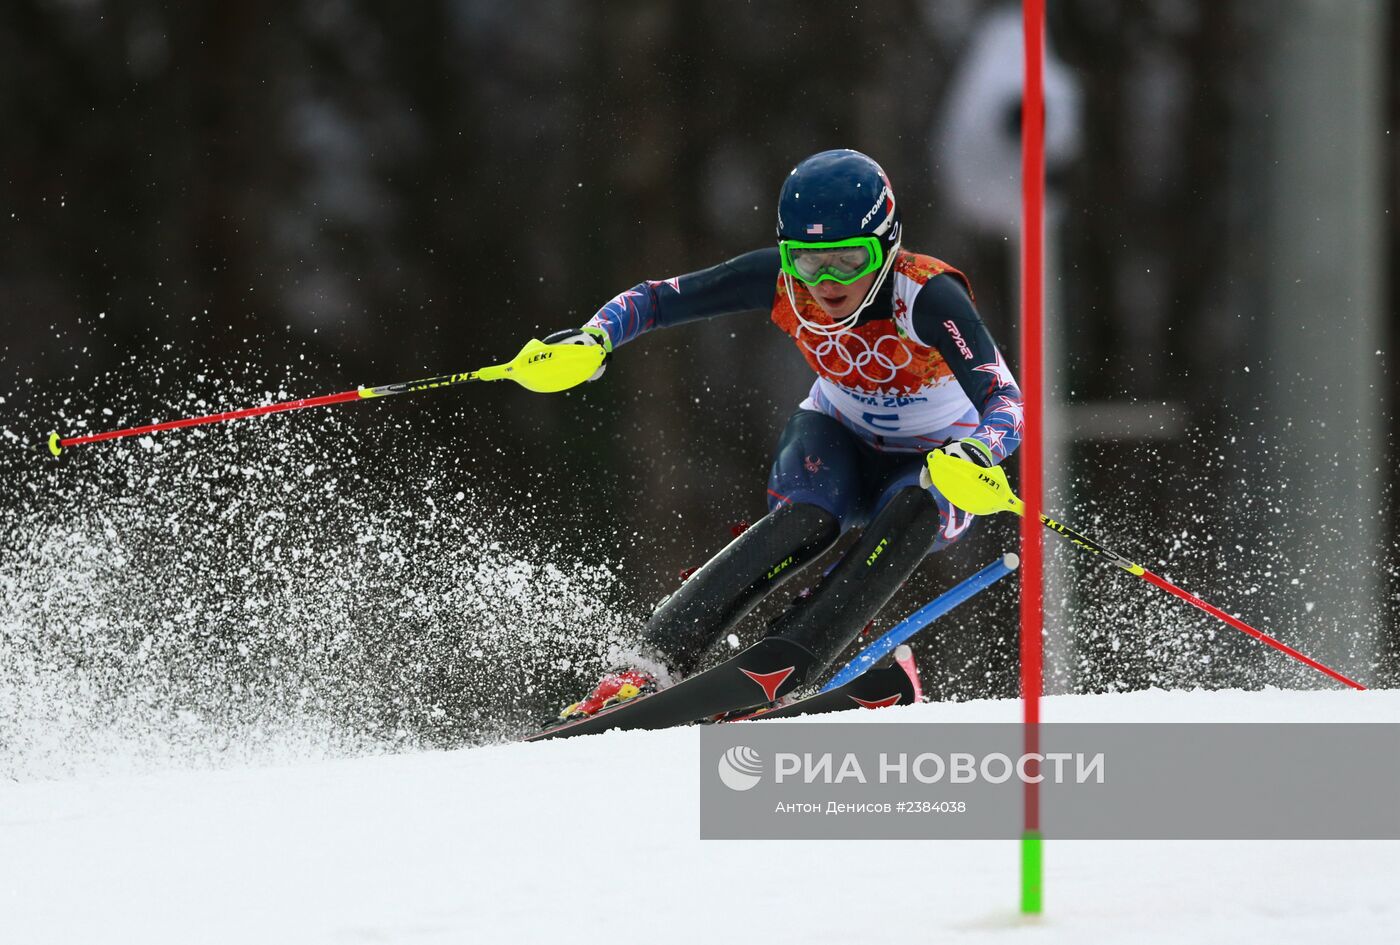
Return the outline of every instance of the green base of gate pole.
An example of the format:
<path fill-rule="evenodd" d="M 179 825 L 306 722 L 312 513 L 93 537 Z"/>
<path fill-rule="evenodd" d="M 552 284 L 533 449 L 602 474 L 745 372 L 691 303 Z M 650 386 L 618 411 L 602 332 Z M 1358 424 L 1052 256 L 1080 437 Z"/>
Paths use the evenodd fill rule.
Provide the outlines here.
<path fill-rule="evenodd" d="M 1027 830 L 1023 832 L 1021 844 L 1021 914 L 1026 915 L 1039 915 L 1042 911 L 1042 836 L 1038 830 Z"/>

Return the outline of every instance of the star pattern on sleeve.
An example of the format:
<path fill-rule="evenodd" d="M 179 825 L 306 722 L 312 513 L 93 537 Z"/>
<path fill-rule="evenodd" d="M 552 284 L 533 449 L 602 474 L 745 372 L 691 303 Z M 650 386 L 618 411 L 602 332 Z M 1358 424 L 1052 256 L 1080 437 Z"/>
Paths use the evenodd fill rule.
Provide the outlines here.
<path fill-rule="evenodd" d="M 974 367 L 974 371 L 985 373 L 992 376 L 996 387 L 1000 388 L 1009 387 L 1013 389 L 1017 387 L 1015 380 L 1000 351 L 996 350 L 994 354 L 994 361 Z"/>
<path fill-rule="evenodd" d="M 992 405 L 992 413 L 1005 413 L 1012 419 L 1013 431 L 1018 434 L 1023 433 L 1024 423 L 1024 401 L 1001 394 Z"/>
<path fill-rule="evenodd" d="M 586 325 L 600 328 L 606 331 L 615 347 L 631 340 L 643 332 L 653 327 L 655 319 L 655 301 L 650 292 L 650 287 L 661 283 L 639 285 L 620 293 L 600 308 Z"/>
<path fill-rule="evenodd" d="M 979 427 L 972 435 L 990 448 L 997 462 L 1001 462 L 1019 446 L 1024 432 L 1024 402 L 1017 383 L 1000 351 L 992 347 L 992 360 L 972 368 L 974 372 L 987 377 L 982 393 L 981 420 Z"/>

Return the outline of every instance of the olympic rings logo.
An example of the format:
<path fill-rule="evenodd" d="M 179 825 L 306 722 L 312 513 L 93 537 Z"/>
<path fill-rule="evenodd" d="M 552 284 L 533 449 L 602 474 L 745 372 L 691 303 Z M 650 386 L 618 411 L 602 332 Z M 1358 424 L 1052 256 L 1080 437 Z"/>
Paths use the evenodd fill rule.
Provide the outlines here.
<path fill-rule="evenodd" d="M 797 337 L 802 346 L 815 357 L 821 370 L 835 378 L 843 378 L 855 373 L 870 383 L 885 384 L 894 381 L 899 370 L 909 366 L 914 357 L 913 352 L 895 334 L 883 335 L 872 344 L 859 334 L 848 332 L 824 338 L 814 348 L 802 338 L 803 329 L 799 326 Z M 893 348 L 887 352 L 881 348 L 888 341 Z M 861 349 L 853 353 L 852 349 L 856 344 Z M 902 355 L 903 361 L 895 362 Z M 848 342 L 854 343 L 848 348 Z"/>

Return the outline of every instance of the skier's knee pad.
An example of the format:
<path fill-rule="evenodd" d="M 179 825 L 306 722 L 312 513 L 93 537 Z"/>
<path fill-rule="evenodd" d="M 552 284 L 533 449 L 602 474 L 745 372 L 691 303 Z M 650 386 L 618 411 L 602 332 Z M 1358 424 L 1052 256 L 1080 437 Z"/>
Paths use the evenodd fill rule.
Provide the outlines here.
<path fill-rule="evenodd" d="M 814 674 L 826 667 L 887 602 L 927 556 L 939 534 L 940 514 L 937 502 L 927 491 L 915 486 L 900 490 L 885 506 L 813 594 L 777 619 L 769 633 L 795 641 L 811 651 L 816 659 L 811 670 Z"/>
<path fill-rule="evenodd" d="M 677 676 L 688 675 L 708 647 L 720 635 L 728 631 L 766 595 L 831 546 L 841 534 L 836 516 L 818 506 L 801 503 L 777 508 L 746 530 L 691 576 L 656 610 L 643 631 L 644 644 Z"/>

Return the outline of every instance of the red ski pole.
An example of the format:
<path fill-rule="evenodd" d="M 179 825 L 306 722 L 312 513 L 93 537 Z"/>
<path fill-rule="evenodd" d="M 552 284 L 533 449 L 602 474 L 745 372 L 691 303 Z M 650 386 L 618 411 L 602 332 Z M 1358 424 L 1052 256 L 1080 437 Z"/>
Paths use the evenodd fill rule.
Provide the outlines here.
<path fill-rule="evenodd" d="M 1154 573 L 1109 550 L 1062 524 L 1042 515 L 1039 520 L 1048 528 L 1093 553 L 1104 557 L 1112 563 L 1204 611 L 1229 625 L 1346 685 L 1363 691 L 1366 687 L 1269 635 L 1258 630 Z"/>
<path fill-rule="evenodd" d="M 596 373 L 606 354 L 602 346 L 562 344 L 552 345 L 532 339 L 512 361 L 478 370 L 368 388 L 363 387 L 339 393 L 162 422 L 86 435 L 63 438 L 55 431 L 48 438 L 48 450 L 57 458 L 65 448 L 92 443 L 312 407 L 448 387 L 470 382 L 510 379 L 535 392 L 556 392 L 576 386 Z"/>
<path fill-rule="evenodd" d="M 1004 470 L 998 466 L 986 469 L 941 451 L 929 453 L 928 468 L 930 480 L 955 506 L 974 514 L 993 514 L 1004 510 L 1024 516 L 1024 505 L 1011 489 Z M 1044 526 L 1088 551 L 1174 595 L 1233 627 L 1344 684 L 1358 690 L 1367 688 L 1359 683 L 1217 608 L 1093 540 L 1042 514 L 1038 518 Z"/>
<path fill-rule="evenodd" d="M 288 401 L 262 406 L 156 423 L 86 435 L 63 438 L 56 432 L 50 433 L 48 443 L 50 452 L 56 457 L 61 455 L 63 449 L 75 446 L 169 430 L 215 423 L 316 406 L 336 404 L 374 395 L 364 388 L 341 393 Z"/>

